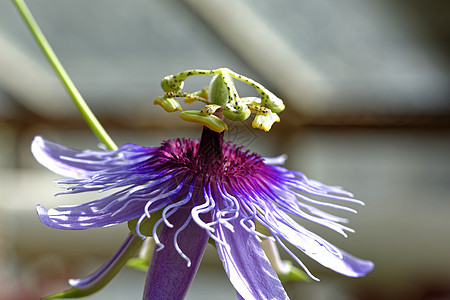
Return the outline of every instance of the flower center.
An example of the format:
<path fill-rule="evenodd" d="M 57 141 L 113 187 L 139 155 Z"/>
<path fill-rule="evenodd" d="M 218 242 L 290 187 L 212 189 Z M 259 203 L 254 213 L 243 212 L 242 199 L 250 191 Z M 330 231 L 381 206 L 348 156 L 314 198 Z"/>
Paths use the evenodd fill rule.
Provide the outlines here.
<path fill-rule="evenodd" d="M 218 133 L 204 127 L 200 141 L 194 140 L 179 139 L 166 141 L 160 146 L 157 157 L 166 164 L 170 164 L 172 169 L 178 169 L 183 168 L 201 175 L 214 176 L 249 176 L 265 167 L 262 157 L 249 151 L 243 151 L 242 148 L 235 145 L 230 142 L 223 142 L 223 133 Z"/>

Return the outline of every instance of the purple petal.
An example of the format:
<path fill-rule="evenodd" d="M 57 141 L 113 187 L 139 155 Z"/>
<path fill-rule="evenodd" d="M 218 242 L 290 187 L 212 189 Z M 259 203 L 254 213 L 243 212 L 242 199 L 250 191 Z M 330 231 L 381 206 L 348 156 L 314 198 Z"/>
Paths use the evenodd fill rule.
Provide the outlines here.
<path fill-rule="evenodd" d="M 50 170 L 62 176 L 74 178 L 84 178 L 89 171 L 85 169 L 76 168 L 75 166 L 68 165 L 67 161 L 62 161 L 61 156 L 75 157 L 80 151 L 57 144 L 46 140 L 39 136 L 36 136 L 33 141 L 31 145 L 31 150 L 34 156 L 38 162 L 46 167 Z"/>
<path fill-rule="evenodd" d="M 37 207 L 37 212 L 41 222 L 45 225 L 56 229 L 73 230 L 80 230 L 92 228 L 104 227 L 114 225 L 134 219 L 140 216 L 143 210 L 143 205 L 140 203 L 135 203 L 131 205 L 128 205 L 127 209 L 120 212 L 114 215 L 114 213 L 117 209 L 116 207 L 106 210 L 103 209 L 109 204 L 106 199 L 102 200 L 98 200 L 75 206 L 63 206 L 47 210 L 43 207 L 39 205 Z M 125 205 L 124 203 L 117 203 L 116 206 Z"/>
<path fill-rule="evenodd" d="M 346 266 L 347 269 L 352 271 L 352 273 L 347 276 L 356 277 L 362 277 L 366 275 L 373 270 L 375 264 L 371 261 L 358 258 L 342 250 L 340 250 L 340 251 L 343 256 L 342 260 Z"/>
<path fill-rule="evenodd" d="M 136 146 L 138 145 L 126 144 L 116 151 L 90 150 L 80 150 L 64 146 L 54 142 L 46 140 L 39 136 L 36 136 L 31 145 L 31 150 L 37 161 L 50 170 L 62 176 L 70 178 L 88 178 L 102 170 L 119 166 L 126 164 L 130 164 L 140 160 L 142 156 L 150 155 L 155 148 Z"/>
<path fill-rule="evenodd" d="M 219 256 L 223 263 L 226 272 L 232 284 L 241 298 L 246 300 L 253 299 L 289 299 L 281 283 L 264 252 L 258 240 L 241 227 L 238 219 L 230 222 L 234 227 L 235 233 L 232 232 L 220 224 L 216 226 L 218 237 L 222 239 L 229 247 L 218 243 L 216 245 Z"/>
<path fill-rule="evenodd" d="M 151 183 L 130 188 L 129 186 L 122 190 L 111 194 L 97 200 L 77 205 L 69 206 L 61 206 L 47 210 L 41 206 L 37 206 L 37 212 L 42 223 L 53 228 L 69 230 L 78 230 L 102 227 L 114 225 L 140 217 L 145 213 L 149 214 L 163 208 L 172 200 L 175 204 L 179 201 L 185 201 L 185 197 L 189 196 L 189 184 L 185 185 L 186 179 L 176 180 L 166 180 L 167 176 L 159 179 Z"/>
<path fill-rule="evenodd" d="M 173 227 L 172 229 L 164 223 L 158 235 L 159 240 L 165 247 L 158 251 L 158 247 L 155 247 L 151 260 L 145 286 L 143 299 L 159 300 L 168 299 L 183 299 L 196 273 L 208 241 L 208 236 L 205 230 L 200 227 L 191 219 L 190 215 L 191 209 L 181 208 L 168 218 Z M 186 258 L 191 262 L 189 267 Z M 177 229 L 184 228 L 181 232 Z M 178 249 L 174 248 L 176 244 Z"/>
<path fill-rule="evenodd" d="M 277 231 L 276 235 L 286 240 L 301 250 L 307 255 L 324 266 L 344 275 L 351 277 L 360 277 L 364 276 L 373 269 L 374 265 L 371 261 L 359 259 L 343 251 L 332 245 L 317 235 L 307 230 L 290 219 L 291 222 L 288 225 L 278 220 L 271 220 L 272 229 Z M 286 217 L 283 221 L 289 221 Z"/>

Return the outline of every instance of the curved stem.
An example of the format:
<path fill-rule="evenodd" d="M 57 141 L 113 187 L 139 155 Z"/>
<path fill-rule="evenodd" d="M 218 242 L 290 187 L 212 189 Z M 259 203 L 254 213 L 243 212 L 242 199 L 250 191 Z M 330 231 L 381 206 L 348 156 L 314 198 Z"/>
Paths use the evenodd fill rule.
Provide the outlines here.
<path fill-rule="evenodd" d="M 73 101 L 90 128 L 100 141 L 112 150 L 117 149 L 117 147 L 113 141 L 97 119 L 86 103 L 76 87 L 65 70 L 45 37 L 27 6 L 23 0 L 13 0 L 18 10 L 25 21 L 37 42 L 65 87 Z"/>
<path fill-rule="evenodd" d="M 78 298 L 87 296 L 93 294 L 101 289 L 114 278 L 126 263 L 136 252 L 142 244 L 144 242 L 139 237 L 133 234 L 129 234 L 117 252 L 101 267 L 93 273 L 85 278 L 77 279 L 70 279 L 69 283 L 72 287 L 71 289 L 45 297 L 45 300 L 65 298 Z"/>

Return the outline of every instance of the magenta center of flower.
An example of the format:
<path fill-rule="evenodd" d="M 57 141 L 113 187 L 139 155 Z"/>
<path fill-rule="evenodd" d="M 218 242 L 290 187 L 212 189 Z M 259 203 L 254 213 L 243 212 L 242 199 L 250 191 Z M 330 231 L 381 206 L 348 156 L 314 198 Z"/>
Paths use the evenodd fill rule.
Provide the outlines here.
<path fill-rule="evenodd" d="M 184 168 L 200 175 L 219 176 L 249 176 L 264 168 L 263 158 L 257 154 L 242 150 L 242 147 L 238 147 L 230 142 L 222 143 L 222 135 L 217 134 L 217 136 L 203 135 L 202 141 L 194 140 L 179 139 L 166 141 L 160 146 L 157 156 L 167 164 L 171 164 L 173 169 L 177 169 Z"/>

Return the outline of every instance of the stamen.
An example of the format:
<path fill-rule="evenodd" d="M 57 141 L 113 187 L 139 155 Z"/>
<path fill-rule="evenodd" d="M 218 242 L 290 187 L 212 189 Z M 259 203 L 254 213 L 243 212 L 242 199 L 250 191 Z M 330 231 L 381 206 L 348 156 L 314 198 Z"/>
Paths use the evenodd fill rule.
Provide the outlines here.
<path fill-rule="evenodd" d="M 168 221 L 168 217 L 166 215 L 168 211 L 174 208 L 179 209 L 177 208 L 189 202 L 192 196 L 194 187 L 196 185 L 192 183 L 196 181 L 196 176 L 194 176 L 188 185 L 190 184 L 190 187 L 188 192 L 184 198 L 182 200 L 175 203 L 169 205 L 163 210 L 162 215 L 163 218 L 165 223 L 168 227 L 173 228 L 173 225 Z M 184 184 L 184 181 L 180 184 Z M 173 200 L 172 198 L 170 202 Z"/>
<path fill-rule="evenodd" d="M 148 210 L 149 206 L 162 198 L 166 198 L 175 194 L 176 194 L 183 188 L 185 179 L 186 179 L 186 174 L 178 186 L 178 187 L 174 189 L 169 192 L 165 193 L 168 189 L 172 188 L 172 186 L 170 186 L 164 189 L 163 192 L 151 200 L 147 202 L 144 209 L 146 212 L 148 217 L 150 217 L 150 213 L 149 215 Z"/>
<path fill-rule="evenodd" d="M 259 232 L 256 230 L 256 226 L 253 220 L 255 219 L 259 221 L 262 225 L 266 227 L 265 222 L 261 221 L 262 220 L 257 209 L 256 209 L 251 201 L 243 201 L 242 203 L 243 209 L 245 209 L 248 211 L 252 211 L 252 216 L 246 217 L 244 219 L 240 220 L 240 223 L 243 229 L 244 229 L 249 233 L 253 235 L 258 241 L 261 241 L 261 238 L 269 239 L 273 240 L 273 237 L 271 237 Z M 246 226 L 245 223 L 246 222 L 250 223 L 250 227 Z M 238 187 L 239 189 L 242 187 Z M 242 210 L 241 213 L 242 215 Z"/>
<path fill-rule="evenodd" d="M 217 188 L 223 199 L 227 201 L 230 205 L 226 207 L 223 211 L 225 212 L 223 213 L 234 213 L 234 216 L 228 217 L 227 220 L 234 220 L 239 216 L 240 208 L 239 201 L 232 195 L 227 192 L 225 187 L 223 184 L 219 184 L 219 180 L 217 180 L 216 183 Z"/>
<path fill-rule="evenodd" d="M 200 219 L 199 214 L 204 213 L 206 213 L 214 209 L 215 205 L 215 203 L 213 199 L 209 197 L 205 187 L 206 183 L 204 178 L 203 183 L 203 193 L 205 201 L 205 203 L 198 206 L 194 206 L 192 210 L 191 211 L 191 215 L 193 219 L 198 225 L 207 230 L 207 232 L 213 232 L 216 230 L 215 229 L 209 226 L 209 225 Z"/>
<path fill-rule="evenodd" d="M 318 196 L 349 202 L 354 203 L 361 205 L 365 205 L 364 202 L 358 199 L 350 198 L 354 195 L 343 190 L 334 187 L 323 185 L 320 186 L 316 185 L 311 185 L 312 180 L 307 179 L 308 182 L 304 182 L 297 180 L 291 181 L 293 180 L 285 180 L 286 185 L 292 189 L 297 190 L 303 191 L 313 195 Z M 332 194 L 331 193 L 348 195 L 348 197 L 345 197 Z"/>
<path fill-rule="evenodd" d="M 265 239 L 269 239 L 273 241 L 275 241 L 274 237 L 273 236 L 269 236 L 261 233 L 259 231 L 255 230 L 254 233 L 260 237 Z M 256 220 L 263 226 L 266 228 L 270 227 L 269 226 L 260 216 L 256 216 Z"/>
<path fill-rule="evenodd" d="M 225 219 L 220 218 L 220 217 L 221 216 L 217 217 L 217 222 L 215 222 L 213 223 L 215 224 L 219 223 L 224 226 L 233 233 L 235 233 L 235 230 L 233 225 L 232 225 Z M 207 223 L 211 225 L 213 224 L 212 222 L 211 222 L 212 223 Z"/>
<path fill-rule="evenodd" d="M 339 233 L 345 237 L 348 235 L 343 231 L 345 230 L 350 231 L 354 231 L 352 229 L 328 219 L 314 216 L 306 213 L 301 210 L 298 206 L 294 207 L 290 206 L 286 206 L 286 202 L 277 195 L 272 195 L 272 201 L 263 201 L 262 203 L 268 204 L 274 201 L 280 206 L 284 208 L 291 213 L 305 219 L 327 227 Z M 282 196 L 287 195 L 294 192 L 290 191 L 286 191 Z M 297 203 L 302 206 L 305 206 L 302 202 Z M 303 197 L 305 196 L 299 195 Z"/>
<path fill-rule="evenodd" d="M 223 203 L 227 202 L 231 204 L 226 207 L 225 209 L 221 210 L 220 207 L 216 207 L 215 220 L 206 224 L 210 226 L 218 224 L 220 224 L 224 226 L 229 230 L 234 233 L 234 226 L 229 223 L 228 220 L 234 220 L 239 214 L 239 212 L 236 212 L 234 217 L 228 218 L 223 216 L 230 212 L 230 205 L 231 207 L 233 202 L 227 201 L 223 201 Z M 216 184 L 217 190 L 213 190 L 210 183 L 208 184 L 208 188 L 207 195 L 210 199 L 214 199 L 214 198 L 225 200 L 221 195 L 217 195 L 217 193 L 219 193 L 220 187 L 218 187 L 218 181 L 216 178 Z M 213 191 L 215 192 L 216 196 L 216 197 L 213 196 Z"/>
<path fill-rule="evenodd" d="M 155 242 L 158 247 L 157 251 L 163 250 L 164 246 L 160 241 L 158 237 L 156 232 L 159 225 L 163 222 L 168 223 L 167 218 L 168 218 L 176 212 L 178 211 L 179 207 L 175 207 L 175 208 L 168 212 L 164 215 L 157 221 L 155 223 L 152 229 L 152 235 L 155 240 Z"/>
<path fill-rule="evenodd" d="M 211 231 L 206 231 L 210 238 L 211 238 L 216 242 L 224 246 L 227 250 L 228 251 L 230 251 L 230 245 L 227 245 L 229 244 L 223 241 L 218 237 L 210 232 Z"/>
<path fill-rule="evenodd" d="M 326 202 L 315 200 L 301 194 L 298 194 L 297 192 L 297 197 L 314 204 L 324 206 L 342 210 L 347 211 L 354 213 L 356 213 L 358 212 L 354 209 L 344 206 L 342 206 L 337 204 Z"/>
<path fill-rule="evenodd" d="M 284 239 L 288 240 L 292 239 L 284 233 L 283 234 L 283 230 L 279 230 L 277 229 L 282 228 L 285 226 L 297 233 L 298 235 L 302 235 L 314 241 L 324 248 L 329 252 L 341 258 L 343 257 L 339 249 L 333 245 L 322 239 L 320 237 L 301 226 L 293 220 L 286 214 L 284 212 L 278 211 L 275 216 L 275 212 L 267 215 L 268 219 L 269 217 L 275 225 L 269 228 L 275 228 L 279 231 L 279 235 L 282 235 Z M 309 251 L 305 248 L 301 248 L 305 253 Z M 300 248 L 298 244 L 297 247 Z"/>
<path fill-rule="evenodd" d="M 311 278 L 316 281 L 320 281 L 320 279 L 319 279 L 312 274 L 299 258 L 293 254 L 291 250 L 283 244 L 281 240 L 275 234 L 274 236 L 276 240 L 289 255 L 299 264 L 308 275 Z"/>
<path fill-rule="evenodd" d="M 154 225 L 152 229 L 152 236 L 154 240 L 157 247 L 156 251 L 160 251 L 165 247 L 160 241 L 156 232 L 157 230 L 157 228 L 162 221 L 160 221 L 164 218 L 160 218 Z"/>
<path fill-rule="evenodd" d="M 140 226 L 144 219 L 145 219 L 146 215 L 145 213 L 143 214 L 142 214 L 138 221 L 136 225 L 136 234 L 144 240 L 146 238 L 148 238 L 140 232 Z"/>
<path fill-rule="evenodd" d="M 182 258 L 186 260 L 187 264 L 187 268 L 191 266 L 191 261 L 183 252 L 180 248 L 177 241 L 178 235 L 186 228 L 189 223 L 191 219 L 191 218 L 190 214 L 187 219 L 183 225 L 177 230 L 174 236 L 174 241 L 173 239 L 175 250 L 179 253 Z"/>

